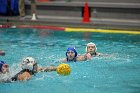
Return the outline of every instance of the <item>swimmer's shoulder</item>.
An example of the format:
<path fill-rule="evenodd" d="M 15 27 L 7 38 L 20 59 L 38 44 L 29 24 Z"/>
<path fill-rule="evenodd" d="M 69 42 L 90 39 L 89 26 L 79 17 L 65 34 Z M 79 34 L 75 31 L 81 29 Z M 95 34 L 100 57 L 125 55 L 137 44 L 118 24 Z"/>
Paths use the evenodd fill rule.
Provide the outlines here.
<path fill-rule="evenodd" d="M 12 81 L 22 80 L 20 81 L 30 79 L 32 75 L 32 73 L 30 73 L 30 72 L 25 70 L 21 70 L 21 71 L 16 74 L 16 75 L 11 78 Z"/>
<path fill-rule="evenodd" d="M 21 81 L 30 79 L 32 76 L 29 72 L 26 71 L 24 72 L 23 73 L 18 75 L 18 80 L 20 80 Z"/>

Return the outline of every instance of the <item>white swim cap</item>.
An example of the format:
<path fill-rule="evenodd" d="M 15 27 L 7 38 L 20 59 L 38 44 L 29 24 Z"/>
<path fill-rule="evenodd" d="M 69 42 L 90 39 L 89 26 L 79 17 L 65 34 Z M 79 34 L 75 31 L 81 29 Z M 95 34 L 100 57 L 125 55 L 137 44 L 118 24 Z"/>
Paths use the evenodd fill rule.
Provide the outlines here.
<path fill-rule="evenodd" d="M 86 47 L 85 51 L 87 52 L 87 47 L 90 46 L 95 46 L 95 53 L 97 50 L 97 48 L 95 43 L 90 42 L 90 43 L 87 44 Z"/>
<path fill-rule="evenodd" d="M 30 57 L 25 57 L 27 58 L 24 58 L 21 64 L 21 68 L 23 69 L 27 69 L 32 71 L 33 69 L 34 64 L 36 63 L 34 58 Z"/>

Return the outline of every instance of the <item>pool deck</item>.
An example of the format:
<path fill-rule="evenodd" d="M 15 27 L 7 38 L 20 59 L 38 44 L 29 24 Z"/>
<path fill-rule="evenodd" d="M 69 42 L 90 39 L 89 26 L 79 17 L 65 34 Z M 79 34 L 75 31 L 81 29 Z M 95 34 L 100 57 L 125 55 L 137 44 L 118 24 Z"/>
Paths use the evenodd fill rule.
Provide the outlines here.
<path fill-rule="evenodd" d="M 130 15 L 130 18 L 122 18 L 100 17 L 91 16 L 90 18 L 90 22 L 85 23 L 81 21 L 84 19 L 83 18 L 76 15 L 75 13 L 75 16 L 69 16 L 59 15 L 59 16 L 52 14 L 54 15 L 50 15 L 44 14 L 41 12 L 39 11 L 44 11 L 39 8 L 42 7 L 51 7 L 50 11 L 53 7 L 63 7 L 65 8 L 70 7 L 74 7 L 78 8 L 74 11 L 78 11 L 79 8 L 83 7 L 85 2 L 73 2 L 75 1 L 68 3 L 69 2 L 59 1 L 52 1 L 54 2 L 42 3 L 36 3 L 36 7 L 37 5 L 39 7 L 37 11 L 40 12 L 37 16 L 37 20 L 31 20 L 32 18 L 32 14 L 31 14 L 27 11 L 26 15 L 27 14 L 24 18 L 20 18 L 19 16 L 0 16 L 0 24 L 3 25 L 8 25 L 10 24 L 12 26 L 27 25 L 44 26 L 53 26 L 71 28 L 75 28 L 100 29 L 106 29 L 129 30 L 133 30 L 140 31 L 140 18 L 132 18 L 132 20 Z M 110 9 L 117 9 L 122 8 L 126 10 L 130 9 L 128 8 L 135 9 L 135 10 L 137 9 L 138 11 L 136 11 L 137 17 L 140 13 L 137 13 L 138 12 L 140 8 L 140 3 L 125 3 L 123 4 L 125 5 L 121 6 L 117 3 L 108 3 L 94 2 L 89 2 L 89 7 L 93 8 L 92 7 L 92 6 L 102 8 L 104 9 L 106 7 Z M 26 3 L 27 8 L 30 4 L 31 3 Z M 54 13 L 56 11 L 56 12 L 60 10 L 55 10 L 54 9 Z M 48 11 L 51 13 L 53 13 L 52 12 Z M 61 14 L 65 14 L 65 11 L 64 13 Z M 107 5 L 110 4 L 110 6 Z M 61 10 L 63 9 L 59 9 Z M 63 11 L 59 11 L 61 12 Z M 133 16 L 135 16 L 134 14 Z M 119 14 L 118 15 L 119 17 Z M 2 26 L 1 27 L 2 29 Z"/>
<path fill-rule="evenodd" d="M 54 26 L 69 27 L 73 27 L 90 28 L 111 29 L 132 29 L 139 30 L 140 28 L 140 21 L 138 20 L 123 20 L 115 19 L 117 20 L 113 19 L 104 19 L 92 18 L 91 17 L 90 22 L 86 23 L 82 22 L 82 18 L 74 17 L 68 18 L 70 17 L 65 17 L 49 16 L 43 16 L 39 15 L 37 20 L 31 20 L 32 18 L 32 16 L 26 16 L 22 19 L 19 17 L 0 17 L 0 24 L 4 24 L 21 25 L 43 25 Z"/>

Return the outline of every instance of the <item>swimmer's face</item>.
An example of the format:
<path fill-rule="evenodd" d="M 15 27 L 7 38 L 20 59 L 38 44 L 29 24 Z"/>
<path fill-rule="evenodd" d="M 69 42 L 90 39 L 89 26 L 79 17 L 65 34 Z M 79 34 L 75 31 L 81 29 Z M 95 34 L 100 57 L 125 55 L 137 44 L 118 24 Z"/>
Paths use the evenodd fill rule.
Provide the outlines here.
<path fill-rule="evenodd" d="M 92 54 L 96 52 L 96 48 L 95 45 L 91 45 L 87 46 L 87 53 L 88 53 Z"/>
<path fill-rule="evenodd" d="M 4 73 L 4 74 L 9 72 L 9 66 L 7 64 L 3 64 L 2 69 L 2 73 Z"/>
<path fill-rule="evenodd" d="M 75 57 L 75 53 L 72 51 L 68 51 L 67 54 L 68 59 L 71 60 Z"/>

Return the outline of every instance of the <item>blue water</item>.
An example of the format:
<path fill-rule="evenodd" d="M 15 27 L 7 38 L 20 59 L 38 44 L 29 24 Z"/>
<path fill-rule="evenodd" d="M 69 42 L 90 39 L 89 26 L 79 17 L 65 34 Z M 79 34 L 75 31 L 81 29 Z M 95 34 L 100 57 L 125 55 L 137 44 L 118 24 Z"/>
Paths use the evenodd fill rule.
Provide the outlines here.
<path fill-rule="evenodd" d="M 72 71 L 69 76 L 60 76 L 55 72 L 44 72 L 38 73 L 34 76 L 33 76 L 31 80 L 19 82 L 19 81 L 11 83 L 0 83 L 0 93 L 24 93 L 28 92 L 33 93 L 140 93 L 140 35 L 115 34 L 87 33 L 76 33 L 78 32 L 73 33 L 58 31 L 45 30 L 27 29 L 0 29 L 0 48 L 6 52 L 6 56 L 0 56 L 0 60 L 5 60 L 10 66 L 11 73 L 16 74 L 20 69 L 19 65 L 23 57 L 31 56 L 35 58 L 40 66 L 48 66 L 52 65 L 56 66 L 60 63 L 56 62 L 61 58 L 64 58 L 67 47 L 72 46 L 76 47 L 79 54 L 85 54 L 85 45 L 89 42 L 93 42 L 97 45 L 98 51 L 104 54 L 108 54 L 110 56 L 99 57 L 95 57 L 88 61 L 79 62 L 73 63 L 68 63 L 71 67 Z"/>

